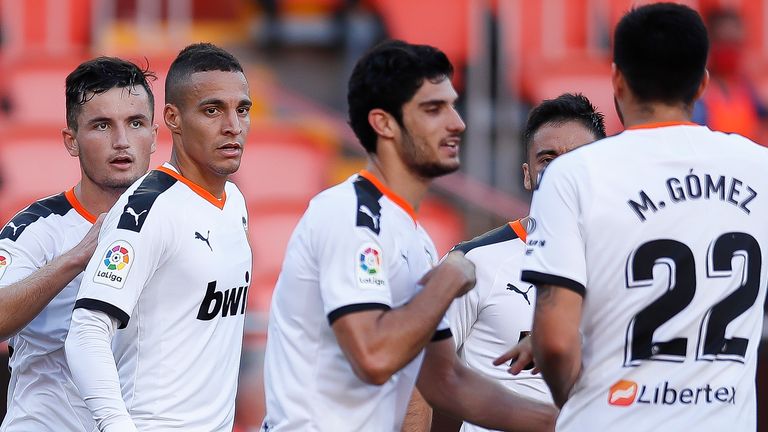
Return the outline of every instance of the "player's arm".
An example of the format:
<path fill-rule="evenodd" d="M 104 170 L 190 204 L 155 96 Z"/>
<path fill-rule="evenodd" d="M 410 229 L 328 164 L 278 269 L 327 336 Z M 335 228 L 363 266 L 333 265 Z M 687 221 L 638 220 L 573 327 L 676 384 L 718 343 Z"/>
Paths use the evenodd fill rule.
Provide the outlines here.
<path fill-rule="evenodd" d="M 332 327 L 339 344 L 357 376 L 366 383 L 378 385 L 384 384 L 395 373 L 407 365 L 432 340 L 436 329 L 453 299 L 464 294 L 473 287 L 475 282 L 474 265 L 460 252 L 452 252 L 442 262 L 427 273 L 420 281 L 424 288 L 405 305 L 397 308 L 384 310 L 379 309 L 348 313 L 333 322 Z"/>
<path fill-rule="evenodd" d="M 437 410 L 486 428 L 510 431 L 552 431 L 554 427 L 557 410 L 554 406 L 518 395 L 510 391 L 497 382 L 470 369 L 458 361 L 452 339 L 447 339 L 429 344 L 426 349 L 425 358 L 416 384 L 426 400 Z"/>
<path fill-rule="evenodd" d="M 407 410 L 407 411 L 401 430 L 403 432 L 426 432 L 430 431 L 432 419 L 432 410 L 418 390 L 414 388 Z"/>
<path fill-rule="evenodd" d="M 102 312 L 78 307 L 73 313 L 70 328 L 65 344 L 66 355 L 73 379 L 84 401 L 93 415 L 100 432 L 136 432 L 137 430 L 130 417 L 122 397 L 120 381 L 111 347 L 112 339 L 118 326 L 117 320 Z"/>
<path fill-rule="evenodd" d="M 102 213 L 80 243 L 69 251 L 52 260 L 47 264 L 33 271 L 26 277 L 4 287 L 0 288 L 0 340 L 4 340 L 14 335 L 32 321 L 59 292 L 63 289 L 80 273 L 84 270 L 95 250 L 100 229 L 104 218 Z M 10 266 L 19 266 L 22 264 L 13 262 Z"/>
<path fill-rule="evenodd" d="M 556 404 L 560 407 L 565 403 L 581 371 L 581 338 L 578 324 L 581 320 L 582 306 L 582 295 L 570 289 L 554 285 L 538 285 L 533 328 L 533 336 L 532 342 L 535 361 L 551 391 Z"/>

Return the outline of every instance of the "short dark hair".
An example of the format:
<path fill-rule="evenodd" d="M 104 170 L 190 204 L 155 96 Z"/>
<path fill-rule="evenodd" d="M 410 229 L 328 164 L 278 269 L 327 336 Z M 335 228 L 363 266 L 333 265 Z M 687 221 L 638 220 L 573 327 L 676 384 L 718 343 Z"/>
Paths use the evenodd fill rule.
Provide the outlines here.
<path fill-rule="evenodd" d="M 368 121 L 368 115 L 371 110 L 378 108 L 389 112 L 402 127 L 402 106 L 411 100 L 426 79 L 436 84 L 452 77 L 454 68 L 445 54 L 437 48 L 426 45 L 416 45 L 397 40 L 387 40 L 375 46 L 358 61 L 353 71 L 348 84 L 349 123 L 359 141 L 368 153 L 376 153 L 377 135 Z"/>
<path fill-rule="evenodd" d="M 704 76 L 709 46 L 707 31 L 698 13 L 687 6 L 671 3 L 657 3 L 636 8 L 627 13 L 617 25 L 614 37 L 614 62 L 625 78 L 634 95 L 642 102 L 660 102 L 672 105 L 681 102 L 688 105 L 692 103 Z"/>
<path fill-rule="evenodd" d="M 243 73 L 243 68 L 237 59 L 224 49 L 210 43 L 197 43 L 188 46 L 181 50 L 171 65 L 165 83 L 165 93 L 166 103 L 177 104 L 180 100 L 182 86 L 193 73 L 212 71 L 239 72 Z"/>
<path fill-rule="evenodd" d="M 580 123 L 594 135 L 596 139 L 601 139 L 606 137 L 604 121 L 604 115 L 596 110 L 595 106 L 582 94 L 565 93 L 554 99 L 545 100 L 530 111 L 524 132 L 523 141 L 527 157 L 534 136 L 542 126 L 552 124 L 561 124 L 572 121 Z"/>
<path fill-rule="evenodd" d="M 150 118 L 154 117 L 154 96 L 148 80 L 156 80 L 156 75 L 147 68 L 142 69 L 133 63 L 119 58 L 102 56 L 83 62 L 66 77 L 65 84 L 66 115 L 67 127 L 77 132 L 77 119 L 82 110 L 82 106 L 96 95 L 104 93 L 113 88 L 126 88 L 130 89 L 139 86 L 143 87 L 147 93 L 151 109 Z"/>

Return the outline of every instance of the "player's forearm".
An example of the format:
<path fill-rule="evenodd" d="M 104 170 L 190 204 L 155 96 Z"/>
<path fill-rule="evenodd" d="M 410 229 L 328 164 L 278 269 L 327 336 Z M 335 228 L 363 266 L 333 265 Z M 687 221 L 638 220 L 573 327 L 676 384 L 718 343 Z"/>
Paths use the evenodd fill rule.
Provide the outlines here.
<path fill-rule="evenodd" d="M 435 335 L 436 329 L 456 295 L 462 282 L 457 279 L 451 279 L 450 275 L 442 273 L 429 280 L 420 293 L 413 297 L 411 301 L 404 306 L 382 313 L 377 321 L 376 337 L 371 338 L 372 354 L 386 363 L 386 368 L 391 374 L 401 369 L 416 357 Z"/>
<path fill-rule="evenodd" d="M 58 293 L 72 281 L 85 267 L 70 255 L 65 254 L 58 257 L 25 278 L 17 282 L 0 289 L 0 339 L 4 340 L 14 335 L 32 321 Z"/>
<path fill-rule="evenodd" d="M 512 393 L 500 384 L 456 362 L 455 367 L 449 372 L 438 378 L 432 378 L 441 384 L 439 391 L 430 392 L 428 400 L 433 407 L 469 422 L 486 428 L 507 431 L 533 432 L 538 431 L 553 431 L 557 412 L 554 406 Z"/>
<path fill-rule="evenodd" d="M 432 412 L 431 408 L 421 395 L 417 389 L 415 389 L 409 402 L 408 408 L 401 431 L 404 432 L 426 432 L 430 431 Z"/>
<path fill-rule="evenodd" d="M 536 363 L 540 370 L 544 379 L 552 393 L 553 399 L 558 407 L 562 407 L 567 400 L 571 390 L 575 384 L 580 372 L 580 357 L 571 353 L 564 353 L 557 351 L 552 351 L 548 352 L 534 346 Z"/>
<path fill-rule="evenodd" d="M 117 324 L 104 313 L 81 309 L 75 309 L 65 345 L 66 357 L 71 370 L 73 381 L 77 386 L 84 401 L 92 413 L 100 431 L 109 432 L 135 432 L 136 428 L 129 415 L 122 397 L 118 373 L 110 345 Z"/>

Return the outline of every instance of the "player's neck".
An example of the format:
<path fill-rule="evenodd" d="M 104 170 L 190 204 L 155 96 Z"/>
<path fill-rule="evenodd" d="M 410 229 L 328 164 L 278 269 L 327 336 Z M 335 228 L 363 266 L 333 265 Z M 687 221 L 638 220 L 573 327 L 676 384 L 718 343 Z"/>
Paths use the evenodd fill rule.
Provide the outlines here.
<path fill-rule="evenodd" d="M 75 196 L 80 204 L 92 215 L 97 216 L 102 213 L 106 212 L 111 208 L 126 189 L 120 188 L 110 188 L 99 186 L 84 177 L 74 188 Z"/>
<path fill-rule="evenodd" d="M 224 192 L 226 183 L 228 176 L 217 175 L 203 168 L 191 161 L 180 158 L 173 151 L 169 163 L 178 171 L 180 175 L 206 191 L 218 200 L 222 199 Z"/>
<path fill-rule="evenodd" d="M 623 113 L 624 127 L 627 128 L 656 123 L 672 123 L 677 122 L 682 123 L 691 121 L 692 115 L 691 108 L 683 105 L 671 105 L 660 103 L 644 103 L 623 108 Z"/>
<path fill-rule="evenodd" d="M 384 163 L 374 155 L 370 155 L 366 169 L 387 187 L 410 204 L 418 212 L 419 206 L 425 195 L 432 180 L 420 178 L 411 172 L 402 164 L 388 163 Z"/>

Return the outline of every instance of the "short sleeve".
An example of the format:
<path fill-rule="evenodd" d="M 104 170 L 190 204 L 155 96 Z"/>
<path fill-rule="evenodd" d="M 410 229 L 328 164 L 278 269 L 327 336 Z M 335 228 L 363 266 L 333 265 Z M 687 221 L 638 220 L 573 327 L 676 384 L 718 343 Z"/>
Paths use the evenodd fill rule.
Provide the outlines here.
<path fill-rule="evenodd" d="M 581 173 L 581 165 L 576 152 L 563 156 L 552 162 L 545 172 L 533 197 L 531 215 L 534 222 L 529 227 L 525 256 L 523 260 L 521 279 L 535 285 L 548 284 L 560 286 L 573 290 L 583 296 L 585 292 L 586 276 L 585 247 L 581 227 L 581 207 L 578 186 L 583 186 L 586 181 Z"/>
<path fill-rule="evenodd" d="M 140 229 L 125 229 L 125 220 L 131 220 L 133 212 L 126 211 L 123 205 L 119 203 L 110 210 L 99 236 L 99 244 L 84 273 L 75 308 L 84 308 L 101 311 L 118 320 L 122 329 L 126 326 L 142 291 L 147 282 L 154 273 L 163 254 L 164 240 L 173 228 L 156 211 L 150 212 L 142 222 Z M 125 218 L 126 213 L 131 218 Z"/>
<path fill-rule="evenodd" d="M 388 274 L 388 262 L 394 258 L 388 255 L 395 253 L 391 250 L 387 250 L 379 235 L 366 226 L 358 226 L 352 217 L 345 217 L 344 208 L 330 208 L 329 203 L 322 203 L 310 207 L 308 218 L 312 224 L 310 232 L 312 248 L 319 270 L 319 283 L 324 311 L 330 323 L 349 313 L 377 309 L 390 309 L 392 302 Z"/>
<path fill-rule="evenodd" d="M 32 230 L 28 230 L 24 234 L 20 236 L 14 241 L 8 238 L 0 238 L 0 289 L 17 282 L 27 277 L 39 269 L 46 264 L 46 248 L 44 240 L 36 235 Z"/>

